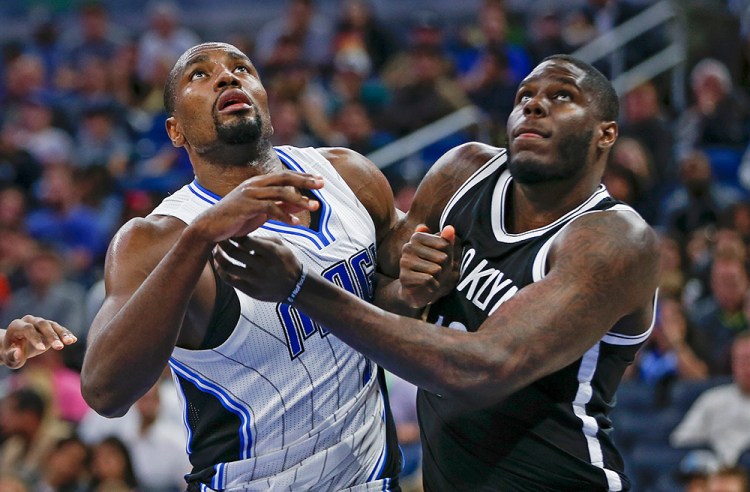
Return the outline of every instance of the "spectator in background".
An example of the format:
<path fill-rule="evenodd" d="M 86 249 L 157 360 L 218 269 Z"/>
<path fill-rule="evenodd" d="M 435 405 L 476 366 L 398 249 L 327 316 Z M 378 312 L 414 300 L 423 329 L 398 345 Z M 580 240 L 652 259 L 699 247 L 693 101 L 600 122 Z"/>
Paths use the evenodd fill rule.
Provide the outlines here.
<path fill-rule="evenodd" d="M 411 82 L 404 86 L 394 90 L 391 101 L 384 110 L 378 127 L 396 136 L 404 136 L 468 104 L 469 100 L 455 79 L 448 74 L 446 67 L 448 62 L 440 48 L 432 45 L 418 45 L 411 48 L 409 69 L 411 73 Z"/>
<path fill-rule="evenodd" d="M 70 436 L 70 427 L 47 414 L 47 404 L 37 391 L 29 388 L 20 388 L 10 393 L 0 401 L 0 432 L 5 438 L 0 447 L 0 476 L 13 473 L 30 482 L 39 478 L 44 461 L 59 440 Z"/>
<path fill-rule="evenodd" d="M 29 489 L 24 480 L 23 480 L 14 473 L 8 473 L 0 475 L 0 492 L 29 492 Z"/>
<path fill-rule="evenodd" d="M 78 424 L 89 409 L 81 394 L 80 381 L 80 369 L 83 358 L 84 343 L 67 347 L 65 351 L 49 350 L 29 360 L 25 365 L 23 370 L 11 373 L 10 386 L 32 388 L 40 393 L 48 405 L 48 414 L 53 417 L 62 421 L 70 423 L 74 426 Z M 85 336 L 77 335 L 81 340 L 85 340 Z"/>
<path fill-rule="evenodd" d="M 300 45 L 302 52 L 302 59 L 313 66 L 321 67 L 330 62 L 331 56 L 330 50 L 332 35 L 332 27 L 329 21 L 321 14 L 317 13 L 314 0 L 288 0 L 285 11 L 278 17 L 268 22 L 259 30 L 256 40 L 256 57 L 261 67 L 270 61 L 280 39 L 287 37 L 296 40 Z"/>
<path fill-rule="evenodd" d="M 371 76 L 372 69 L 368 58 L 361 53 L 351 52 L 340 52 L 335 57 L 333 63 L 333 71 L 327 88 L 328 92 L 326 96 L 329 101 L 329 111 L 332 115 L 337 112 L 341 106 L 351 102 L 361 103 L 366 109 L 369 117 L 378 117 L 390 96 L 389 91 L 379 79 Z"/>
<path fill-rule="evenodd" d="M 316 140 L 308 133 L 303 130 L 303 123 L 302 112 L 298 104 L 293 100 L 278 100 L 270 108 L 271 116 L 274 123 L 274 133 L 271 139 L 275 145 L 293 145 L 297 147 L 309 147 L 318 145 Z"/>
<path fill-rule="evenodd" d="M 13 58 L 7 62 L 4 72 L 4 83 L 1 92 L 3 96 L 1 107 L 3 111 L 3 123 L 7 125 L 19 120 L 20 106 L 33 97 L 38 97 L 46 93 L 46 85 L 48 78 L 43 61 L 40 57 L 29 54 L 24 54 Z"/>
<path fill-rule="evenodd" d="M 91 482 L 88 492 L 136 492 L 139 485 L 134 473 L 130 451 L 124 443 L 117 437 L 109 436 L 93 447 L 91 465 Z"/>
<path fill-rule="evenodd" d="M 83 116 L 76 139 L 76 143 L 74 165 L 80 167 L 102 166 L 107 169 L 108 173 L 115 178 L 123 177 L 127 173 L 132 153 L 130 139 L 123 129 L 118 126 L 115 113 L 116 107 L 105 102 L 90 103 L 83 111 Z"/>
<path fill-rule="evenodd" d="M 680 461 L 676 476 L 677 482 L 683 486 L 683 492 L 707 492 L 708 482 L 708 477 L 717 471 L 721 467 L 713 452 L 706 450 L 700 449 L 688 452 L 684 458 Z"/>
<path fill-rule="evenodd" d="M 708 368 L 706 363 L 697 356 L 692 345 L 696 341 L 688 339 L 692 334 L 688 327 L 687 319 L 679 300 L 667 297 L 660 294 L 655 323 L 651 336 L 637 356 L 636 365 L 639 379 L 655 387 L 655 398 L 658 403 L 668 403 L 669 388 L 677 380 L 702 380 L 708 377 Z"/>
<path fill-rule="evenodd" d="M 491 128 L 491 139 L 493 144 L 500 144 L 504 142 L 506 132 L 505 123 L 512 110 L 517 85 L 513 80 L 513 75 L 510 69 L 506 53 L 502 49 L 490 48 L 482 54 L 479 65 L 475 71 L 474 77 L 463 79 L 462 84 L 470 100 L 486 114 L 488 123 Z"/>
<path fill-rule="evenodd" d="M 27 231 L 34 239 L 51 245 L 62 255 L 69 274 L 74 278 L 87 272 L 94 264 L 102 259 L 111 235 L 106 223 L 96 210 L 83 204 L 77 187 L 73 170 L 68 166 L 53 166 L 47 168 L 39 184 L 40 207 L 28 214 L 26 222 Z"/>
<path fill-rule="evenodd" d="M 721 464 L 728 466 L 734 465 L 743 450 L 750 448 L 750 332 L 746 331 L 735 338 L 731 350 L 731 358 L 733 382 L 706 390 L 693 404 L 682 421 L 669 436 L 671 445 L 677 447 L 703 447 L 708 446 L 713 450 Z"/>
<path fill-rule="evenodd" d="M 690 73 L 690 87 L 694 100 L 693 104 L 679 116 L 676 123 L 675 154 L 679 160 L 695 149 L 711 146 L 725 146 L 740 152 L 746 148 L 749 137 L 748 122 L 750 115 L 750 108 L 746 96 L 735 90 L 730 72 L 723 63 L 715 59 L 708 58 L 697 63 Z"/>
<path fill-rule="evenodd" d="M 743 308 L 747 290 L 750 286 L 744 258 L 728 251 L 716 250 L 710 270 L 710 296 L 699 301 L 691 307 L 690 318 L 695 330 L 696 342 L 694 346 L 699 357 L 707 363 L 710 376 L 727 375 L 731 373 L 730 356 L 732 342 L 740 333 L 748 331 L 748 323 Z"/>
<path fill-rule="evenodd" d="M 663 231 L 659 233 L 660 247 L 660 266 L 661 278 L 659 286 L 660 295 L 675 299 L 682 299 L 686 281 L 685 262 L 683 247 L 679 240 L 675 237 Z"/>
<path fill-rule="evenodd" d="M 74 436 L 62 439 L 56 443 L 42 465 L 40 478 L 34 486 L 34 492 L 84 492 L 88 479 L 88 469 L 90 458 L 90 449 L 78 438 Z"/>
<path fill-rule="evenodd" d="M 370 0 L 345 0 L 341 8 L 341 12 L 334 30 L 332 53 L 334 57 L 344 54 L 352 54 L 356 56 L 365 56 L 375 72 L 379 72 L 389 58 L 395 53 L 396 47 L 391 35 L 383 25 L 377 20 Z"/>
<path fill-rule="evenodd" d="M 392 137 L 386 132 L 376 130 L 363 104 L 356 101 L 351 101 L 342 106 L 334 116 L 334 128 L 338 133 L 342 140 L 341 145 L 364 155 L 366 155 L 375 150 L 392 141 Z"/>
<path fill-rule="evenodd" d="M 380 71 L 380 78 L 388 89 L 392 91 L 413 83 L 416 75 L 410 68 L 411 62 L 411 49 L 416 46 L 430 46 L 443 53 L 447 53 L 447 35 L 445 31 L 444 21 L 438 13 L 432 10 L 419 10 L 411 14 L 405 44 L 399 51 L 390 57 L 386 64 Z"/>
<path fill-rule="evenodd" d="M 620 128 L 620 136 L 633 138 L 640 142 L 647 150 L 652 157 L 655 192 L 664 193 L 674 181 L 677 174 L 674 168 L 672 125 L 660 103 L 656 85 L 651 81 L 647 81 L 626 92 L 622 100 L 622 122 Z"/>
<path fill-rule="evenodd" d="M 507 11 L 502 0 L 483 0 L 477 13 L 477 21 L 479 28 L 477 35 L 468 34 L 469 38 L 467 47 L 456 54 L 455 63 L 459 78 L 464 85 L 472 84 L 471 79 L 482 77 L 482 60 L 485 53 L 491 51 L 502 53 L 507 61 L 507 67 L 510 75 L 509 82 L 516 85 L 530 72 L 532 67 L 531 60 L 524 46 L 513 42 L 509 38 L 509 24 Z"/>
<path fill-rule="evenodd" d="M 13 147 L 23 150 L 33 157 L 36 162 L 43 165 L 54 165 L 70 163 L 73 151 L 74 143 L 72 137 L 64 130 L 54 125 L 55 114 L 49 98 L 36 95 L 24 101 L 20 108 L 18 120 L 7 122 L 3 128 L 4 139 Z"/>
<path fill-rule="evenodd" d="M 78 12 L 78 25 L 70 29 L 64 33 L 61 40 L 65 51 L 65 62 L 68 66 L 68 70 L 76 71 L 82 67 L 83 63 L 92 58 L 103 60 L 112 59 L 118 47 L 124 42 L 127 37 L 121 29 L 110 24 L 106 7 L 103 2 L 95 0 L 88 0 L 81 3 Z"/>
<path fill-rule="evenodd" d="M 746 470 L 739 466 L 733 466 L 731 467 L 724 467 L 709 475 L 707 482 L 707 492 L 748 492 L 748 474 Z"/>
<path fill-rule="evenodd" d="M 711 167 L 708 157 L 704 152 L 695 150 L 678 160 L 678 169 L 680 181 L 679 186 L 664 199 L 662 214 L 659 222 L 667 228 L 670 232 L 678 234 L 685 240 L 695 231 L 707 226 L 715 226 L 726 210 L 733 204 L 741 200 L 742 196 L 737 190 L 717 182 L 713 178 Z"/>
<path fill-rule="evenodd" d="M 83 313 L 83 288 L 76 284 L 66 281 L 64 277 L 62 259 L 54 250 L 47 248 L 40 248 L 28 256 L 23 268 L 28 285 L 15 292 L 2 313 L 0 325 L 6 326 L 11 320 L 22 317 L 31 312 L 48 319 L 52 319 L 65 326 L 78 337 L 82 339 L 83 327 L 82 319 Z"/>
<path fill-rule="evenodd" d="M 541 7 L 530 7 L 526 44 L 531 62 L 534 66 L 539 63 L 546 57 L 554 54 L 571 53 L 573 50 L 563 36 L 563 10 L 551 2 L 542 2 Z"/>
<path fill-rule="evenodd" d="M 171 492 L 184 489 L 184 475 L 190 472 L 190 464 L 187 457 L 185 436 L 179 420 L 180 414 L 173 408 L 165 408 L 162 404 L 160 395 L 167 391 L 174 393 L 174 385 L 165 381 L 162 385 L 158 383 L 145 393 L 123 417 L 112 419 L 102 417 L 90 409 L 79 427 L 80 437 L 89 444 L 93 445 L 109 436 L 115 436 L 125 444 L 130 452 L 134 474 L 143 492 Z M 175 415 L 168 415 L 171 410 Z"/>
<path fill-rule="evenodd" d="M 621 184 L 626 184 L 626 189 L 615 190 L 617 197 L 630 205 L 649 223 L 655 223 L 657 197 L 653 193 L 654 174 L 652 158 L 647 149 L 637 140 L 626 137 L 620 137 L 614 146 L 610 155 L 604 178 L 605 185 L 609 188 L 614 184 L 614 177 L 620 177 Z"/>
<path fill-rule="evenodd" d="M 142 34 L 138 43 L 137 54 L 137 72 L 141 80 L 152 81 L 152 76 L 156 70 L 166 66 L 168 71 L 183 52 L 200 41 L 199 37 L 192 30 L 180 25 L 179 8 L 177 4 L 169 0 L 152 0 L 147 7 L 149 26 L 146 31 Z"/>

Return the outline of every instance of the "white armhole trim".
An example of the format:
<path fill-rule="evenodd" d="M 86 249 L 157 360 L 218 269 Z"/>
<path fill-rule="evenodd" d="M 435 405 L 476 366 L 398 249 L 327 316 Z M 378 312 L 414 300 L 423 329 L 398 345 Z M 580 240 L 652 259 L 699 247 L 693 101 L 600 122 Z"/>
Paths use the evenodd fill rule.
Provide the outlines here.
<path fill-rule="evenodd" d="M 472 188 L 495 172 L 500 166 L 506 162 L 507 158 L 507 153 L 506 149 L 502 149 L 494 156 L 478 169 L 463 183 L 449 200 L 444 208 L 440 218 L 440 231 L 447 225 L 445 222 L 448 214 L 458 200 Z"/>

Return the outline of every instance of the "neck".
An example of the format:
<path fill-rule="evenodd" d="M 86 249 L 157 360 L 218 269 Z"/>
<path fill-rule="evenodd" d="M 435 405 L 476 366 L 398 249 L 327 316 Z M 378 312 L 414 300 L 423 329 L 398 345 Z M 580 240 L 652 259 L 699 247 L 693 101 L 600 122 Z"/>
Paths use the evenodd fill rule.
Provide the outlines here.
<path fill-rule="evenodd" d="M 506 226 L 510 232 L 517 234 L 547 226 L 577 207 L 591 196 L 597 189 L 599 183 L 587 183 L 579 180 L 576 186 L 571 187 L 569 182 L 544 183 L 531 185 L 524 185 L 513 181 L 507 206 L 510 213 L 506 214 L 509 222 Z"/>
<path fill-rule="evenodd" d="M 227 149 L 212 151 L 203 153 L 199 156 L 191 155 L 196 179 L 200 185 L 223 197 L 244 181 L 255 176 L 277 172 L 283 170 L 283 165 L 270 144 L 261 149 L 250 149 L 243 146 L 233 146 Z"/>

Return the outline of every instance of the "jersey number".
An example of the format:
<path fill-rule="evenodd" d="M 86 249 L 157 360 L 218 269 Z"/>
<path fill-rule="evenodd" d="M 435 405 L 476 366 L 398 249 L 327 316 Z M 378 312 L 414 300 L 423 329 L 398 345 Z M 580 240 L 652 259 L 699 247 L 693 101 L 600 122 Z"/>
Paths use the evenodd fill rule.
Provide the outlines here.
<path fill-rule="evenodd" d="M 369 302 L 373 296 L 373 283 L 375 248 L 372 244 L 369 249 L 363 250 L 348 259 L 334 264 L 320 274 L 329 281 Z M 285 334 L 291 359 L 295 358 L 304 352 L 304 341 L 317 332 L 324 338 L 329 332 L 307 316 L 288 304 L 281 303 L 277 305 L 277 312 Z"/>

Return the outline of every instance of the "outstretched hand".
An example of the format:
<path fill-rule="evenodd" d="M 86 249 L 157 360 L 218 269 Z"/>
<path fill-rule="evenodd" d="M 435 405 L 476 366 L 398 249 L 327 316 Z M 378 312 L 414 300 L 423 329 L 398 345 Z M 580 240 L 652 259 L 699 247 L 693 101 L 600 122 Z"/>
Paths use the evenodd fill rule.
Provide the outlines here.
<path fill-rule="evenodd" d="M 260 175 L 246 180 L 195 219 L 190 227 L 208 242 L 217 243 L 228 238 L 245 236 L 271 219 L 294 225 L 299 224 L 299 219 L 293 214 L 303 211 L 316 211 L 320 203 L 303 195 L 299 190 L 306 189 L 318 189 L 323 187 L 322 177 L 291 171 L 284 171 L 279 173 Z"/>
<path fill-rule="evenodd" d="M 244 236 L 221 241 L 214 250 L 213 257 L 217 267 L 218 274 L 228 283 L 251 297 L 262 301 L 281 302 L 286 300 L 300 277 L 302 267 L 292 251 L 278 239 L 259 238 Z"/>
<path fill-rule="evenodd" d="M 453 226 L 447 226 L 438 234 L 434 234 L 424 225 L 418 225 L 409 241 L 403 247 L 400 262 L 400 295 L 412 308 L 421 308 L 433 302 L 447 294 L 455 285 L 459 277 L 458 262 L 461 253 L 457 251 L 455 230 Z"/>
<path fill-rule="evenodd" d="M 27 359 L 45 352 L 51 348 L 59 351 L 66 346 L 76 342 L 77 338 L 67 329 L 53 321 L 27 314 L 24 318 L 13 320 L 5 331 L 2 340 L 2 352 L 0 356 L 5 364 L 10 368 L 17 369 L 24 365 Z"/>

